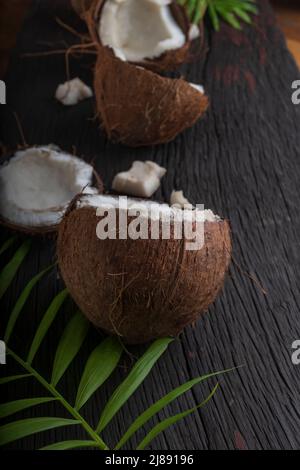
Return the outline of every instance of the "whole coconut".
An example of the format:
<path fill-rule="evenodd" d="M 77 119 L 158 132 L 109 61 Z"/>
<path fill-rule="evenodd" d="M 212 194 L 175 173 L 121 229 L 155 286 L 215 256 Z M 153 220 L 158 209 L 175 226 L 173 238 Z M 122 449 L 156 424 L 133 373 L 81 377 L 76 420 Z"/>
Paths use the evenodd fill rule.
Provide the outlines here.
<path fill-rule="evenodd" d="M 197 250 L 191 251 L 186 250 L 187 239 L 174 239 L 174 227 L 171 227 L 171 239 L 127 239 L 99 239 L 96 234 L 97 226 L 101 218 L 96 215 L 97 205 L 103 207 L 107 196 L 101 196 L 88 203 L 77 203 L 77 207 L 66 215 L 60 226 L 58 240 L 58 258 L 61 274 L 69 291 L 81 310 L 93 324 L 109 333 L 120 336 L 125 343 L 143 343 L 161 337 L 176 336 L 188 325 L 194 323 L 215 299 L 222 287 L 231 257 L 231 246 L 229 222 L 209 216 L 204 223 L 204 246 Z M 132 221 L 129 216 L 128 224 Z"/>

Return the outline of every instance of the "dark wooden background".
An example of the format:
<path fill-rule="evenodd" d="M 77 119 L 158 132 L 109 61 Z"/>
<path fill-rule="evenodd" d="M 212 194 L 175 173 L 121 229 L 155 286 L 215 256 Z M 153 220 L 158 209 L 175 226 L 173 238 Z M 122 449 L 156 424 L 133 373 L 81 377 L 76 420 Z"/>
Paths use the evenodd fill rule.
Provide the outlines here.
<path fill-rule="evenodd" d="M 35 1 L 21 33 L 6 76 L 8 105 L 0 107 L 1 117 L 0 139 L 8 148 L 21 142 L 12 111 L 17 111 L 28 144 L 56 144 L 69 151 L 76 148 L 78 154 L 95 163 L 109 189 L 115 172 L 128 168 L 132 161 L 149 159 L 169 168 L 157 197 L 167 201 L 173 188 L 183 189 L 193 203 L 203 203 L 231 221 L 235 263 L 231 268 L 224 291 L 208 314 L 173 343 L 145 382 L 104 433 L 104 439 L 112 446 L 140 412 L 174 387 L 201 374 L 241 364 L 246 366 L 220 379 L 221 387 L 213 401 L 204 409 L 167 431 L 153 442 L 152 449 L 297 449 L 300 445 L 300 368 L 291 364 L 292 342 L 300 337 L 299 240 L 300 108 L 291 103 L 291 84 L 300 74 L 287 49 L 268 2 L 260 1 L 261 14 L 252 28 L 248 27 L 241 33 L 224 26 L 219 34 L 208 33 L 209 50 L 205 59 L 183 67 L 182 72 L 191 82 L 203 82 L 211 99 L 211 108 L 204 119 L 169 145 L 139 150 L 134 150 L 109 143 L 96 127 L 94 102 L 90 100 L 70 109 L 61 107 L 53 98 L 56 86 L 65 79 L 64 56 L 22 58 L 23 53 L 61 48 L 78 41 L 55 22 L 56 15 L 79 30 L 83 27 L 67 7 L 67 1 L 52 1 Z M 38 322 L 54 294 L 63 288 L 55 272 L 41 282 L 27 304 L 14 337 L 13 346 L 21 353 L 27 349 Z M 31 251 L 1 305 L 2 328 L 17 297 L 28 280 L 55 258 L 55 242 L 35 240 Z M 69 302 L 61 311 L 35 362 L 36 367 L 45 373 L 49 370 L 60 333 L 75 307 Z M 131 365 L 131 357 L 125 357 L 118 371 L 84 409 L 85 416 L 95 425 L 105 402 Z M 63 394 L 73 398 L 87 354 L 100 339 L 94 330 L 60 386 Z M 32 449 L 59 440 L 85 436 L 79 427 L 71 427 L 38 435 L 13 444 L 14 449 Z M 197 387 L 159 414 L 160 419 L 200 403 L 215 382 Z M 38 396 L 43 392 L 35 382 L 29 380 L 8 385 L 6 399 Z M 93 56 L 71 61 L 71 74 L 92 83 Z M 57 404 L 48 405 L 25 412 L 21 416 L 65 415 Z M 0 372 L 9 375 L 16 370 L 10 358 L 8 364 Z M 244 272 L 256 277 L 267 291 L 266 295 Z M 128 447 L 133 449 L 145 433 L 139 432 Z M 3 265 L 13 253 L 13 249 L 0 259 Z M 143 348 L 130 350 L 138 356 Z M 8 235 L 2 229 L 1 241 Z"/>

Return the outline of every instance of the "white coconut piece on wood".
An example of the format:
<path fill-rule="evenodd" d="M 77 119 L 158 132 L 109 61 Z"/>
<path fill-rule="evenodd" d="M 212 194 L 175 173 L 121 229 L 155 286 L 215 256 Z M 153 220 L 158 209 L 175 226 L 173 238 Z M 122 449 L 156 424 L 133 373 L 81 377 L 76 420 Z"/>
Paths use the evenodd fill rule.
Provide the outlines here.
<path fill-rule="evenodd" d="M 134 196 L 146 198 L 151 197 L 157 190 L 159 188 L 161 179 L 166 173 L 166 169 L 153 162 L 149 161 L 143 162 L 139 161 L 135 161 L 129 171 L 118 173 L 113 180 L 112 188 L 117 192 Z"/>
<path fill-rule="evenodd" d="M 189 33 L 189 40 L 192 41 L 193 41 L 199 37 L 200 37 L 200 29 L 197 24 L 193 24 L 190 26 Z"/>
<path fill-rule="evenodd" d="M 182 190 L 180 191 L 174 191 L 176 190 L 172 191 L 170 199 L 170 205 L 184 209 L 193 209 L 194 207 L 190 202 L 184 195 Z"/>
<path fill-rule="evenodd" d="M 112 48 L 116 56 L 124 61 L 135 62 L 141 62 L 147 59 L 154 59 L 159 57 L 170 50 L 180 49 L 186 42 L 186 36 L 173 17 L 170 6 L 172 2 L 171 0 L 106 0 L 103 7 L 100 20 L 98 34 L 103 45 Z"/>
<path fill-rule="evenodd" d="M 205 90 L 203 86 L 201 85 L 190 83 L 189 83 L 191 87 L 197 90 L 198 91 L 200 92 L 198 93 L 205 94 Z"/>
<path fill-rule="evenodd" d="M 56 91 L 55 96 L 56 99 L 66 106 L 72 106 L 77 104 L 81 101 L 88 98 L 92 97 L 93 95 L 92 89 L 88 86 L 79 78 L 75 78 L 71 80 L 59 85 Z"/>
<path fill-rule="evenodd" d="M 18 152 L 0 167 L 0 217 L 5 222 L 21 229 L 26 227 L 28 231 L 56 226 L 60 221 L 71 200 L 79 193 L 95 194 L 99 191 L 92 186 L 93 167 L 77 157 L 62 152 L 49 146 L 29 148 Z"/>

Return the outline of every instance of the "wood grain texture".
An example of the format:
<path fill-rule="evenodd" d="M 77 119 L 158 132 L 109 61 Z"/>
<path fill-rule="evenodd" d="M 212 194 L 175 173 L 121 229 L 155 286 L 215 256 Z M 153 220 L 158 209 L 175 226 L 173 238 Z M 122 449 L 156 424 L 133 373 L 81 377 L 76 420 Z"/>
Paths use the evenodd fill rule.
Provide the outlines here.
<path fill-rule="evenodd" d="M 0 20 L 0 78 L 3 77 L 9 60 L 10 53 L 15 44 L 17 34 L 20 29 L 25 16 L 31 3 L 31 0 L 0 0 L 0 13 L 1 11 Z"/>
<path fill-rule="evenodd" d="M 183 190 L 194 203 L 203 203 L 231 221 L 235 262 L 222 294 L 206 316 L 174 342 L 149 377 L 104 433 L 104 437 L 111 446 L 141 411 L 174 387 L 189 379 L 208 372 L 243 364 L 243 368 L 221 378 L 220 390 L 209 406 L 167 431 L 153 442 L 152 449 L 297 449 L 300 445 L 300 407 L 299 398 L 300 368 L 293 365 L 291 359 L 291 343 L 300 337 L 300 285 L 299 280 L 300 250 L 299 242 L 300 108 L 291 103 L 291 82 L 300 78 L 298 70 L 275 23 L 268 1 L 261 0 L 262 13 L 253 28 L 247 28 L 241 33 L 224 26 L 219 34 L 209 34 L 209 51 L 205 61 L 184 66 L 181 72 L 192 82 L 203 82 L 211 99 L 211 108 L 204 119 L 169 145 L 137 150 L 111 144 L 96 127 L 94 101 L 86 101 L 68 110 L 52 100 L 56 86 L 66 78 L 64 57 L 56 56 L 26 59 L 20 57 L 22 53 L 45 49 L 49 43 L 56 49 L 63 41 L 71 45 L 75 38 L 56 24 L 55 15 L 80 30 L 80 22 L 65 9 L 62 1 L 36 2 L 21 35 L 6 77 L 8 88 L 8 106 L 1 106 L 1 139 L 6 146 L 13 146 L 21 140 L 11 111 L 16 110 L 22 123 L 27 142 L 31 144 L 45 144 L 53 142 L 70 151 L 74 148 L 89 161 L 93 159 L 108 188 L 115 173 L 128 168 L 134 159 L 153 160 L 169 169 L 157 197 L 166 201 L 174 188 Z M 21 352 L 28 347 L 37 324 L 52 297 L 63 286 L 53 272 L 40 283 L 26 307 L 13 341 L 14 347 Z M 55 258 L 55 243 L 48 240 L 37 241 L 1 305 L 6 318 L 25 282 Z M 70 303 L 62 309 L 34 364 L 46 374 L 53 360 L 59 335 L 74 306 Z M 87 419 L 95 425 L 103 405 L 130 366 L 132 361 L 127 356 L 117 372 L 83 410 Z M 73 397 L 88 353 L 99 340 L 99 335 L 94 331 L 59 388 L 67 397 Z M 41 434 L 13 444 L 14 449 L 32 449 L 60 439 L 86 437 L 80 428 L 73 427 Z M 159 414 L 160 419 L 200 403 L 215 382 L 211 381 L 203 386 L 197 387 Z M 8 397 L 38 396 L 43 392 L 35 382 L 28 380 L 5 388 Z M 71 61 L 71 73 L 92 83 L 93 57 Z M 65 416 L 63 410 L 54 402 L 35 410 L 29 410 L 21 416 L 34 416 L 50 414 Z M 245 271 L 257 278 L 267 291 L 267 296 L 245 275 Z M 134 449 L 145 433 L 140 431 L 127 447 Z M 14 363 L 9 359 L 5 374 L 15 371 Z M 4 264 L 13 251 L 0 259 Z"/>

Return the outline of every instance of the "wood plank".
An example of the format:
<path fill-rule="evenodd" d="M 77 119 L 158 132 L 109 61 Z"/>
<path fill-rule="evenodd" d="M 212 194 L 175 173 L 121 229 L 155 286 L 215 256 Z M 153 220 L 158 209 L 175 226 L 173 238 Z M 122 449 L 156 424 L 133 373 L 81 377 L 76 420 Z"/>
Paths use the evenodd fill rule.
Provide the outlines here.
<path fill-rule="evenodd" d="M 0 9 L 1 13 L 0 18 L 0 79 L 4 75 L 8 62 L 11 50 L 15 45 L 16 37 L 22 25 L 23 21 L 30 6 L 32 0 L 0 0 Z"/>
<path fill-rule="evenodd" d="M 231 221 L 235 261 L 223 292 L 216 303 L 194 328 L 190 328 L 173 344 L 135 395 L 122 409 L 103 436 L 111 447 L 139 413 L 164 394 L 185 381 L 211 371 L 244 364 L 243 368 L 220 379 L 221 389 L 209 406 L 159 436 L 151 445 L 151 449 L 234 449 L 242 446 L 251 449 L 298 449 L 300 445 L 299 369 L 291 361 L 291 343 L 300 337 L 299 311 L 300 307 L 299 267 L 300 263 L 299 234 L 300 230 L 299 207 L 300 108 L 291 104 L 291 82 L 299 77 L 299 73 L 287 49 L 267 1 L 261 0 L 262 14 L 257 19 L 255 28 L 248 27 L 240 34 L 225 25 L 219 33 L 211 35 L 207 60 L 184 66 L 181 73 L 194 83 L 203 82 L 211 100 L 211 107 L 205 118 L 170 144 L 153 148 L 131 149 L 110 143 L 96 125 L 94 101 L 86 101 L 71 109 L 62 108 L 53 98 L 55 88 L 66 76 L 64 57 L 21 59 L 22 52 L 45 50 L 45 45 L 37 44 L 36 37 L 42 37 L 45 43 L 74 42 L 74 37 L 59 27 L 55 21 L 57 15 L 80 30 L 79 20 L 68 11 L 63 0 L 41 1 L 26 22 L 6 77 L 9 107 L 1 107 L 0 140 L 10 147 L 22 142 L 11 111 L 16 110 L 23 127 L 26 140 L 31 144 L 55 143 L 70 152 L 75 146 L 79 155 L 95 163 L 109 189 L 115 172 L 128 168 L 134 159 L 152 160 L 167 167 L 168 173 L 156 198 L 168 201 L 172 188 L 183 189 L 193 203 L 203 203 Z M 35 290 L 18 324 L 11 346 L 24 355 L 27 350 L 36 327 L 54 294 L 63 287 L 54 271 Z M 47 240 L 35 240 L 30 254 L 1 304 L 1 329 L 25 282 L 55 259 L 55 242 Z M 71 304 L 63 309 L 41 348 L 35 364 L 44 375 L 49 375 L 59 337 L 67 320 L 75 307 Z M 131 357 L 126 356 L 117 372 L 93 398 L 84 409 L 85 418 L 95 426 L 101 408 L 132 365 Z M 88 355 L 101 338 L 94 330 L 59 387 L 63 394 L 72 400 Z M 80 427 L 73 427 L 56 432 L 49 432 L 12 444 L 13 449 L 35 449 L 60 439 L 77 439 L 85 436 Z M 199 404 L 216 382 L 212 381 L 196 388 L 159 415 L 160 419 Z M 40 396 L 42 390 L 33 380 L 6 387 L 6 397 Z M 93 59 L 71 60 L 71 73 L 92 84 Z M 64 416 L 64 412 L 56 402 L 43 407 L 43 414 Z M 142 438 L 145 432 L 139 432 L 128 445 L 131 450 Z M 257 278 L 267 291 L 266 296 L 245 272 Z M 20 416 L 38 416 L 42 411 L 32 409 Z M 4 373 L 16 371 L 10 358 Z M 13 253 L 13 249 L 0 260 L 3 265 Z M 136 357 L 144 349 L 130 349 Z M 2 230 L 1 241 L 7 235 Z"/>

